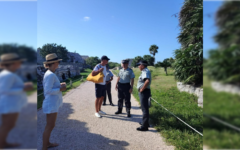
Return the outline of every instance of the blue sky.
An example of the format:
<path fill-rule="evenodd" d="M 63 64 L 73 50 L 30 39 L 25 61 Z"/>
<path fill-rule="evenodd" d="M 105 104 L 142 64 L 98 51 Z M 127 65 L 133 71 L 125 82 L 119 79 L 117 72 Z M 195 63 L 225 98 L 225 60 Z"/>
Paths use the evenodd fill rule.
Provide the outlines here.
<path fill-rule="evenodd" d="M 111 61 L 118 62 L 126 58 L 132 58 L 139 55 L 142 56 L 149 53 L 149 49 L 150 45 L 155 44 L 159 46 L 159 53 L 156 54 L 156 60 L 161 61 L 166 58 L 173 57 L 173 51 L 181 47 L 176 38 L 179 33 L 178 18 L 172 17 L 172 15 L 179 12 L 182 5 L 183 0 L 156 1 L 141 1 L 133 0 L 129 1 L 95 0 L 43 0 L 36 2 L 19 2 L 13 1 L 9 2 L 0 0 L 0 16 L 1 20 L 0 29 L 0 43 L 13 43 L 24 44 L 35 48 L 40 47 L 47 43 L 57 43 L 67 47 L 68 50 L 73 52 L 76 51 L 82 55 L 97 56 L 108 55 L 111 59 Z M 217 30 L 214 24 L 214 15 L 216 11 L 222 3 L 222 1 L 204 1 L 204 57 L 207 57 L 207 51 L 212 48 L 216 48 L 217 44 L 211 39 Z M 207 14 L 211 14 L 212 17 L 207 17 Z"/>
<path fill-rule="evenodd" d="M 178 18 L 172 17 L 172 15 L 179 12 L 184 0 L 177 0 L 159 1 L 155 0 L 143 1 L 133 0 L 129 1 L 115 0 L 67 0 L 38 0 L 38 41 L 37 46 L 40 47 L 47 43 L 57 43 L 67 47 L 68 50 L 74 52 L 75 50 L 82 55 L 97 56 L 107 55 L 114 62 L 119 62 L 123 59 L 128 58 L 133 58 L 136 56 L 142 56 L 149 53 L 149 49 L 150 45 L 155 44 L 159 46 L 159 53 L 156 54 L 156 60 L 161 61 L 166 58 L 173 57 L 173 51 L 181 47 L 177 40 L 177 37 L 179 33 Z"/>
<path fill-rule="evenodd" d="M 204 36 L 203 40 L 204 46 L 203 44 L 204 56 L 206 59 L 208 56 L 208 52 L 210 49 L 214 49 L 218 47 L 217 42 L 216 44 L 213 38 L 213 37 L 217 32 L 217 27 L 215 25 L 215 15 L 219 7 L 222 5 L 223 1 L 204 1 L 203 4 L 204 11 L 203 14 L 204 18 L 203 16 L 203 38 Z"/>
<path fill-rule="evenodd" d="M 0 44 L 7 43 L 14 43 L 26 45 L 32 47 L 36 49 L 37 47 L 37 2 L 35 1 L 31 2 L 21 1 L 23 2 L 9 1 L 4 1 L 0 0 L 0 17 L 1 21 L 0 26 Z"/>

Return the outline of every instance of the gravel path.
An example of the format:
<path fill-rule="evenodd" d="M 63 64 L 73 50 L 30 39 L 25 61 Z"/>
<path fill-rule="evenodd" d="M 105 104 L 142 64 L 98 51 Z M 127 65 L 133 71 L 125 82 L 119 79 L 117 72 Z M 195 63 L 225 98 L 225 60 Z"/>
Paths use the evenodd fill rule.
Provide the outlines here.
<path fill-rule="evenodd" d="M 51 150 L 123 150 L 127 149 L 132 150 L 171 150 L 175 148 L 166 144 L 160 134 L 153 128 L 148 128 L 151 130 L 147 132 L 140 132 L 135 130 L 140 125 L 137 123 L 141 121 L 142 113 L 141 109 L 139 107 L 139 103 L 135 100 L 133 95 L 131 99 L 132 105 L 131 113 L 132 115 L 131 119 L 126 117 L 126 111 L 127 110 L 123 109 L 123 114 L 119 115 L 114 115 L 117 110 L 117 106 L 110 106 L 111 105 L 102 106 L 102 110 L 108 114 L 100 118 L 96 118 L 94 114 L 95 112 L 94 104 L 95 100 L 95 87 L 94 83 L 90 82 L 85 82 L 80 86 L 72 90 L 65 95 L 63 99 L 63 107 L 59 111 L 56 126 L 53 131 L 51 137 L 51 142 L 55 142 L 61 144 L 57 147 Z M 38 112 L 38 141 L 37 146 L 39 150 L 41 149 L 42 145 L 42 135 L 46 122 L 46 118 L 41 109 Z M 116 77 L 114 77 L 112 87 L 112 91 L 113 103 L 116 105 L 117 103 L 117 93 L 114 88 L 116 81 Z M 106 104 L 109 104 L 108 100 Z"/>
<path fill-rule="evenodd" d="M 35 92 L 28 97 L 28 105 L 25 107 L 23 109 L 19 115 L 19 117 L 15 127 L 9 134 L 8 139 L 8 141 L 14 143 L 18 143 L 22 145 L 16 149 L 36 149 L 37 147 L 37 110 L 36 112 L 37 104 L 37 92 Z M 1 117 L 0 119 L 0 125 L 1 123 Z"/>

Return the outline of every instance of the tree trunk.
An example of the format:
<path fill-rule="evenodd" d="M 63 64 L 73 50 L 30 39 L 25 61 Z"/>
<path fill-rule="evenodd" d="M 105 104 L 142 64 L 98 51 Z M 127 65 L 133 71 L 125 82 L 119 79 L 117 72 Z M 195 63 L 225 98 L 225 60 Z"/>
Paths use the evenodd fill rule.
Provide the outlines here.
<path fill-rule="evenodd" d="M 166 76 L 167 74 L 168 76 L 167 71 L 167 67 L 165 67 Z"/>

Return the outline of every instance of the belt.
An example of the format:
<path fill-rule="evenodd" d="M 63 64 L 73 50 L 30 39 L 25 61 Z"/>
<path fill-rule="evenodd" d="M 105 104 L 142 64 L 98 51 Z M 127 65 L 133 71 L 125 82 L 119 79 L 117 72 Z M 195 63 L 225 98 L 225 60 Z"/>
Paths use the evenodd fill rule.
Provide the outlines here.
<path fill-rule="evenodd" d="M 131 82 L 127 83 L 122 83 L 118 82 L 119 84 L 124 85 L 129 85 L 130 83 Z"/>

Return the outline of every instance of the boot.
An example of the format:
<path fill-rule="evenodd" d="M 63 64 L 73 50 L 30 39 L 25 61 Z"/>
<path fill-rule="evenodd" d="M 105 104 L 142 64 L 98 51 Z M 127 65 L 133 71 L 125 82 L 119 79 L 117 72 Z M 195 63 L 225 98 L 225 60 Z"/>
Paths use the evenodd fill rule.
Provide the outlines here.
<path fill-rule="evenodd" d="M 117 114 L 121 114 L 122 112 L 121 108 L 120 110 L 119 108 L 117 112 L 114 113 Z"/>
<path fill-rule="evenodd" d="M 131 117 L 130 111 L 131 110 L 127 108 L 126 110 L 127 112 L 127 117 Z"/>

